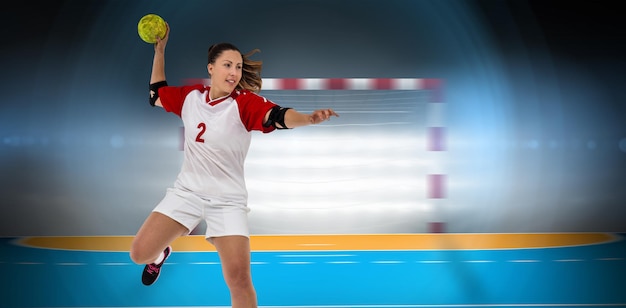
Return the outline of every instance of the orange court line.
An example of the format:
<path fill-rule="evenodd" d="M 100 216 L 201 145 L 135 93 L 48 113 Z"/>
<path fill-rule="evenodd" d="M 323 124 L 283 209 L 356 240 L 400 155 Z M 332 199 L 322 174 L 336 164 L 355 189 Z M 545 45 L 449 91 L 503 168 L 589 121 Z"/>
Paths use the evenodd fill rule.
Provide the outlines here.
<path fill-rule="evenodd" d="M 330 235 L 251 235 L 251 251 L 318 251 L 381 250 L 478 250 L 542 248 L 587 245 L 604 243 L 616 240 L 620 237 L 610 233 L 440 233 L 430 234 L 374 234 Z M 24 246 L 39 248 L 90 251 L 129 251 L 134 236 L 41 236 L 19 238 L 17 243 Z M 184 251 L 193 252 L 215 251 L 215 247 L 206 241 L 203 235 L 189 235 L 177 239 L 171 244 L 174 250 L 180 252 Z"/>

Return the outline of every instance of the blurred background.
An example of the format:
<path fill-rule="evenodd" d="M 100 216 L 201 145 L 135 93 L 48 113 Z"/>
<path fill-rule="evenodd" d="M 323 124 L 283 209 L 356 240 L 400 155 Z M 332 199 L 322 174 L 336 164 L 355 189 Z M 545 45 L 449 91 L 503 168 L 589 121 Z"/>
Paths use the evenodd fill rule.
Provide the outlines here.
<path fill-rule="evenodd" d="M 206 78 L 206 53 L 212 43 L 231 41 L 244 52 L 258 47 L 262 51 L 253 58 L 264 61 L 263 78 L 431 78 L 443 81 L 443 95 L 435 107 L 424 91 L 261 91 L 278 104 L 308 111 L 318 107 L 335 108 L 342 116 L 320 126 L 254 135 L 247 164 L 251 232 L 255 234 L 472 232 L 560 232 L 623 231 L 626 224 L 626 106 L 624 99 L 626 26 L 618 2 L 608 1 L 367 0 L 159 1 L 86 0 L 17 2 L 1 11 L 0 186 L 0 236 L 53 235 L 133 235 L 176 178 L 182 162 L 180 118 L 148 105 L 148 85 L 154 48 L 138 38 L 137 23 L 144 14 L 155 13 L 164 17 L 172 29 L 166 55 L 166 72 L 170 85 L 183 84 L 189 79 Z M 426 146 L 431 127 L 442 127 L 444 147 L 434 151 Z M 432 195 L 433 175 L 439 192 Z"/>

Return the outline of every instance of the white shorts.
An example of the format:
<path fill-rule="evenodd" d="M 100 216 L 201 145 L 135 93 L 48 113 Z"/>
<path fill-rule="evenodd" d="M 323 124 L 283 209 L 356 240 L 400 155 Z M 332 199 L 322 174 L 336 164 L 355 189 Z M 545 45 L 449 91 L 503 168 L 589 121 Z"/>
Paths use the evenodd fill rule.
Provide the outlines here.
<path fill-rule="evenodd" d="M 239 235 L 249 237 L 248 216 L 249 208 L 245 205 L 214 199 L 209 200 L 200 197 L 192 193 L 183 191 L 176 188 L 169 188 L 165 196 L 152 211 L 161 213 L 171 218 L 186 227 L 190 233 L 203 219 L 206 223 L 206 239 L 212 242 L 211 238 L 216 237 L 232 235 Z"/>

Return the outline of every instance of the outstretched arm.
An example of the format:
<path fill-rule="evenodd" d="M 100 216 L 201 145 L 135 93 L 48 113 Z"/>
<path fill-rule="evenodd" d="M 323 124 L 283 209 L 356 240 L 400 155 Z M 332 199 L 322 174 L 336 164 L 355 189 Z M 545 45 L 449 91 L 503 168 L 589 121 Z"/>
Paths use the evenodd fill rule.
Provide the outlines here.
<path fill-rule="evenodd" d="M 298 112 L 294 109 L 288 109 L 284 112 L 284 116 L 283 120 L 286 127 L 283 127 L 279 121 L 274 121 L 270 120 L 272 110 L 268 111 L 265 116 L 264 123 L 271 122 L 277 128 L 293 128 L 315 124 L 317 124 L 330 119 L 330 117 L 334 116 L 338 117 L 339 116 L 336 112 L 329 108 L 330 109 L 319 109 L 314 111 L 310 114 L 306 114 Z"/>
<path fill-rule="evenodd" d="M 152 91 L 153 85 L 166 80 L 165 73 L 165 49 L 169 36 L 169 25 L 166 23 L 167 28 L 166 33 L 164 38 L 157 37 L 157 41 L 154 45 L 154 55 L 151 76 L 150 80 L 151 88 L 151 97 L 156 94 Z M 160 99 L 158 96 L 154 104 L 156 106 L 162 107 Z"/>

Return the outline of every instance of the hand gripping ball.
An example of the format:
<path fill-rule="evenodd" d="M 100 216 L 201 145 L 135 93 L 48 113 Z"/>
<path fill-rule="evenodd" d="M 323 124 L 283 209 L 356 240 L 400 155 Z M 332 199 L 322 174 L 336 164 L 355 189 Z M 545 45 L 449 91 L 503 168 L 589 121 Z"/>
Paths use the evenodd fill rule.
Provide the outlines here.
<path fill-rule="evenodd" d="M 163 18 L 158 15 L 154 14 L 147 14 L 141 18 L 138 24 L 138 33 L 141 39 L 146 42 L 151 44 L 156 43 L 157 37 L 162 38 L 166 35 L 167 27 L 165 22 Z"/>

